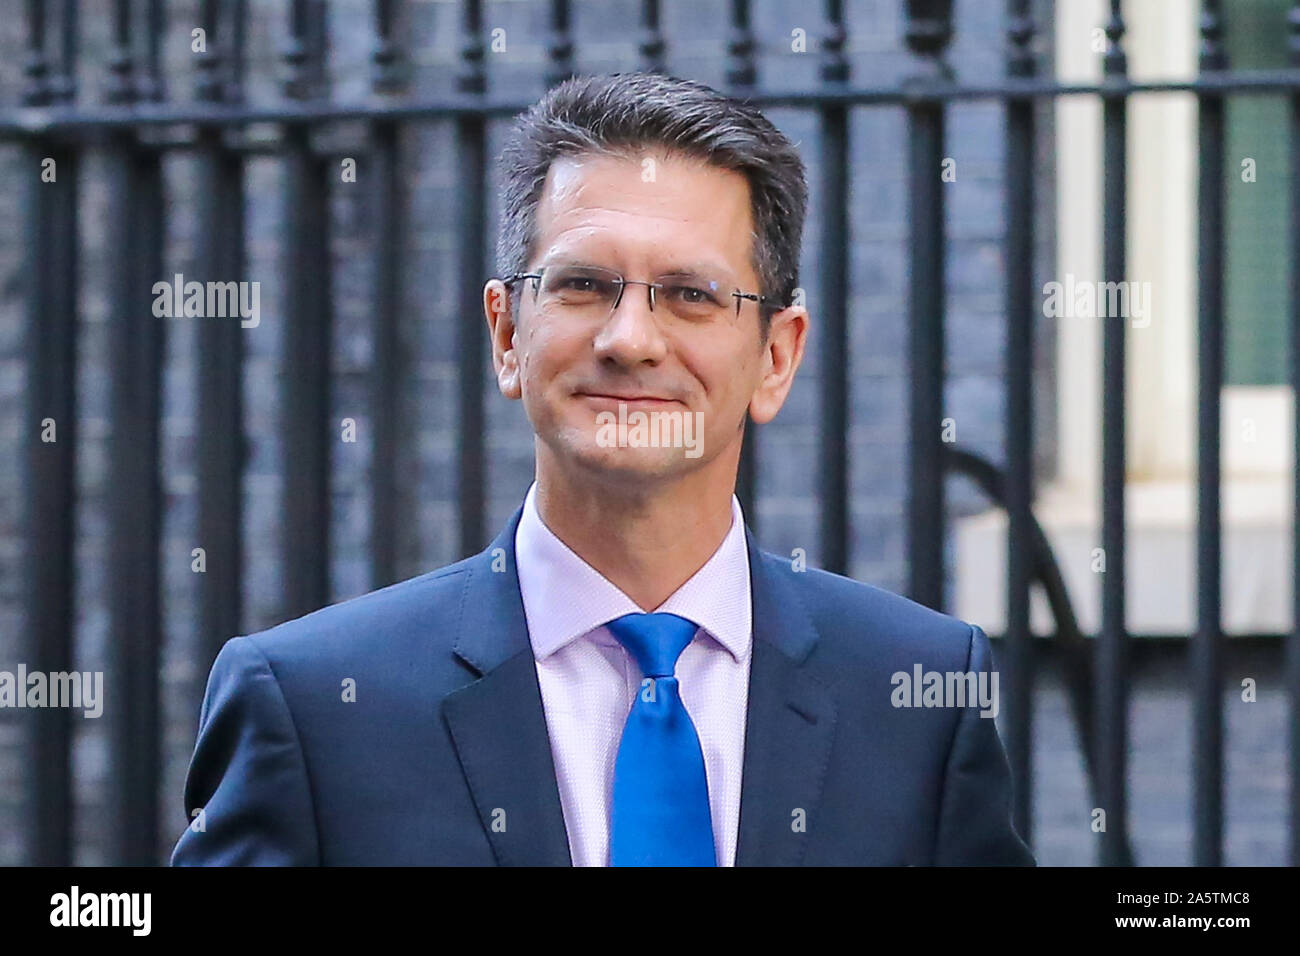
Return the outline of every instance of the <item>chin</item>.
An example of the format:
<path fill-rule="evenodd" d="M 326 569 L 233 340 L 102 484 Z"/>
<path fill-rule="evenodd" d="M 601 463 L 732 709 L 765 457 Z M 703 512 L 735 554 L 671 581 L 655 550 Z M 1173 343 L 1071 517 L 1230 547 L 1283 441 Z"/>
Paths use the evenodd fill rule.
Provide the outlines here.
<path fill-rule="evenodd" d="M 558 442 L 550 443 L 558 456 L 585 471 L 601 475 L 613 482 L 628 482 L 643 483 L 650 480 L 675 478 L 690 472 L 702 462 L 702 458 L 686 458 L 682 448 L 600 446 L 591 433 L 577 435 L 571 432 Z"/>

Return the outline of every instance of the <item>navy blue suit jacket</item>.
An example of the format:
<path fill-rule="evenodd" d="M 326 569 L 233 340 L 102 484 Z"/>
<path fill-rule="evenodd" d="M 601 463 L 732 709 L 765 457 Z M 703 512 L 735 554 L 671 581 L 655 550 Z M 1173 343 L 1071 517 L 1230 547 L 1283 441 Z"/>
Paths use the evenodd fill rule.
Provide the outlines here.
<path fill-rule="evenodd" d="M 225 644 L 211 670 L 185 790 L 187 825 L 172 853 L 172 865 L 569 865 L 571 861 L 536 672 L 514 562 L 514 538 L 522 507 L 488 549 L 466 560 Z M 978 707 L 894 707 L 891 675 L 900 672 L 990 670 L 990 641 L 981 630 L 870 585 L 815 569 L 795 570 L 790 560 L 758 549 L 747 527 L 754 628 L 737 854 L 737 865 L 833 865 L 1034 864 L 1010 821 L 1010 781 L 1006 758 L 992 719 L 979 716 Z M 355 701 L 345 701 L 347 681 L 354 681 Z"/>

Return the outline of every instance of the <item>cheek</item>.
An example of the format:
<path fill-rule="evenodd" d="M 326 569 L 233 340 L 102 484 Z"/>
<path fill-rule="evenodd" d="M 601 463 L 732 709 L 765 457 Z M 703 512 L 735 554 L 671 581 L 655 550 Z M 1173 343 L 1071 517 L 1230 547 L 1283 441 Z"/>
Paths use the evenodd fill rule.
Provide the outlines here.
<path fill-rule="evenodd" d="M 747 403 L 749 393 L 753 390 L 751 381 L 754 365 L 749 356 L 730 354 L 724 358 L 712 359 L 696 368 L 698 377 L 707 391 L 707 402 L 715 409 L 719 410 L 737 404 Z"/>
<path fill-rule="evenodd" d="M 534 392 L 539 392 L 547 387 L 551 379 L 563 372 L 564 368 L 579 352 L 581 344 L 571 336 L 562 336 L 557 330 L 545 327 L 539 328 L 529 326 L 521 331 L 518 353 L 521 377 Z"/>

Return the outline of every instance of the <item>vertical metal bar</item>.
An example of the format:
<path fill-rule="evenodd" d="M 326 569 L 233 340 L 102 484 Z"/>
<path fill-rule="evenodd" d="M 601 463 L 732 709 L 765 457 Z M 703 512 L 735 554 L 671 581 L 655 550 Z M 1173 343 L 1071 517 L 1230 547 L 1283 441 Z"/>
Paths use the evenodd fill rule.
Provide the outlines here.
<path fill-rule="evenodd" d="M 76 60 L 79 43 L 78 12 L 78 0 L 62 0 L 62 9 L 60 35 L 60 62 L 58 74 L 52 78 L 56 97 L 60 102 L 69 103 L 74 102 L 77 87 L 76 78 Z"/>
<path fill-rule="evenodd" d="M 47 42 L 46 9 L 44 0 L 28 0 L 26 10 L 27 40 L 23 70 L 26 81 L 22 96 L 25 105 L 39 106 L 48 104 L 52 98 L 51 85 L 51 65 L 46 50 Z"/>
<path fill-rule="evenodd" d="M 821 109 L 821 157 L 823 193 L 820 248 L 822 260 L 822 313 L 824 326 L 819 353 L 820 370 L 821 416 L 819 425 L 821 525 L 820 529 L 821 567 L 832 572 L 847 575 L 849 562 L 848 408 L 848 301 L 847 297 L 849 241 L 848 204 L 848 108 L 841 104 L 826 104 Z M 841 0 L 826 0 L 827 25 L 821 48 L 821 78 L 824 84 L 844 86 L 850 76 L 843 50 L 846 38 Z"/>
<path fill-rule="evenodd" d="M 1220 450 L 1221 393 L 1224 375 L 1224 103 L 1221 93 L 1203 89 L 1198 91 L 1198 426 L 1197 537 L 1197 630 L 1192 648 L 1193 698 L 1193 801 L 1195 826 L 1193 864 L 1199 866 L 1222 866 L 1223 810 L 1223 743 L 1221 571 Z M 1206 0 L 1202 3 L 1200 68 L 1203 75 L 1227 69 L 1217 0 Z"/>
<path fill-rule="evenodd" d="M 285 65 L 284 93 L 288 98 L 298 100 L 309 99 L 313 92 L 307 83 L 313 70 L 309 62 L 311 57 L 310 30 L 308 22 L 309 0 L 290 0 L 289 11 L 289 30 L 282 49 L 282 59 Z"/>
<path fill-rule="evenodd" d="M 166 324 L 152 314 L 153 285 L 162 279 L 163 206 L 160 157 L 141 147 L 130 130 L 113 134 L 107 150 L 111 276 L 109 334 L 111 462 L 109 472 L 109 664 L 104 694 L 108 701 L 110 765 L 115 769 L 110 794 L 108 860 L 117 865 L 157 864 L 158 779 L 161 771 L 160 702 L 161 629 L 159 556 L 162 502 L 159 472 L 159 439 L 161 412 L 161 370 Z M 128 4 L 118 5 L 114 31 L 117 39 L 111 61 L 114 102 L 131 103 L 145 84 L 136 84 Z"/>
<path fill-rule="evenodd" d="M 731 29 L 727 44 L 728 58 L 726 77 L 730 94 L 741 97 L 751 93 L 757 78 L 754 57 L 755 45 L 751 25 L 749 0 L 731 0 Z M 760 435 L 761 427 L 750 419 L 744 423 L 744 433 L 738 470 L 736 491 L 746 523 L 756 536 L 759 532 L 758 486 Z"/>
<path fill-rule="evenodd" d="M 738 93 L 755 86 L 757 74 L 754 55 L 756 46 L 752 29 L 749 0 L 731 0 L 731 29 L 727 45 L 727 66 L 726 77 L 728 85 Z"/>
<path fill-rule="evenodd" d="M 223 644 L 242 630 L 242 482 L 244 451 L 242 387 L 243 329 L 239 315 L 204 320 L 197 325 L 197 426 L 196 447 L 198 542 L 205 552 L 205 572 L 200 578 L 200 667 L 207 670 Z M 201 281 L 230 282 L 244 278 L 243 162 L 239 156 L 224 147 L 221 128 L 202 128 L 197 151 L 196 193 L 198 231 L 196 257 Z M 199 16 L 208 37 L 208 54 L 200 60 L 194 95 L 202 102 L 223 103 L 228 90 L 222 76 L 228 71 L 232 24 L 220 22 L 218 0 L 203 0 Z"/>
<path fill-rule="evenodd" d="M 372 176 L 375 241 L 375 290 L 373 344 L 374 355 L 370 381 L 373 440 L 371 474 L 371 586 L 377 589 L 397 581 L 398 498 L 399 490 L 395 473 L 399 440 L 399 386 L 402 381 L 398 321 L 402 284 L 403 242 L 405 219 L 400 178 L 398 125 L 382 121 L 373 127 Z"/>
<path fill-rule="evenodd" d="M 311 51 L 306 78 L 315 98 L 328 101 L 331 93 L 331 80 L 327 68 L 328 23 L 328 9 L 333 5 L 331 0 L 309 0 L 306 40 Z"/>
<path fill-rule="evenodd" d="M 376 45 L 372 54 L 372 89 L 377 93 L 395 92 L 403 85 L 403 59 L 400 46 L 396 42 L 394 37 L 398 3 L 394 0 L 376 0 L 374 11 L 375 15 Z"/>
<path fill-rule="evenodd" d="M 405 234 L 405 202 L 401 181 L 399 124 L 382 120 L 373 126 L 373 195 L 375 250 L 374 356 L 370 386 L 373 440 L 371 475 L 371 587 L 383 587 L 397 580 L 397 540 L 398 534 L 396 460 L 400 429 L 399 383 L 403 381 L 398 328 L 398 314 L 402 297 L 403 253 Z M 373 59 L 373 87 L 376 93 L 393 92 L 400 88 L 400 54 L 392 39 L 391 4 L 377 4 L 377 42 Z"/>
<path fill-rule="evenodd" d="M 661 73 L 665 71 L 665 61 L 664 56 L 666 45 L 660 23 L 660 9 L 658 0 L 641 0 L 641 31 L 638 48 L 641 63 L 640 70 Z"/>
<path fill-rule="evenodd" d="M 545 82 L 548 88 L 562 82 L 573 75 L 573 47 L 571 35 L 571 14 L 569 0 L 550 0 L 550 31 L 547 48 L 548 62 L 548 69 Z"/>
<path fill-rule="evenodd" d="M 163 500 L 160 483 L 161 374 L 165 326 L 150 313 L 151 287 L 162 277 L 163 207 L 161 157 L 155 153 L 138 151 L 129 158 L 135 207 L 128 219 L 136 233 L 134 262 L 119 261 L 135 284 L 115 336 L 120 361 L 115 364 L 117 395 L 113 416 L 114 456 L 112 491 L 116 521 L 111 525 L 115 564 L 130 554 L 115 588 L 111 616 L 111 648 L 117 652 L 114 659 L 118 706 L 124 713 L 113 741 L 113 768 L 121 771 L 124 782 L 115 816 L 121 828 L 114 858 L 127 865 L 153 865 L 159 861 L 156 830 L 159 810 L 157 782 L 161 774 L 161 711 L 160 684 L 162 635 L 160 601 L 160 553 Z"/>
<path fill-rule="evenodd" d="M 227 54 L 227 39 L 223 33 L 219 15 L 219 0 L 199 0 L 198 21 L 207 38 L 207 52 L 198 59 L 195 80 L 195 94 L 197 99 L 206 102 L 220 102 L 222 98 L 221 81 L 224 63 Z"/>
<path fill-rule="evenodd" d="M 458 438 L 460 447 L 458 496 L 459 500 L 460 553 L 462 557 L 478 552 L 484 545 L 486 480 L 484 390 L 487 353 L 482 318 L 482 282 L 486 267 L 484 214 L 486 207 L 485 147 L 485 121 L 481 113 L 465 112 L 456 119 L 457 181 L 456 233 L 461 238 L 458 298 L 459 304 L 457 355 L 460 361 Z M 457 79 L 457 90 L 468 100 L 480 99 L 486 88 L 480 0 L 463 0 L 461 66 Z"/>
<path fill-rule="evenodd" d="M 1293 482 L 1292 627 L 1287 639 L 1285 677 L 1290 693 L 1289 734 L 1290 756 L 1290 864 L 1300 867 L 1300 91 L 1292 92 L 1290 104 L 1290 216 L 1289 225 L 1290 257 L 1289 294 L 1290 306 L 1289 371 L 1295 409 L 1293 413 Z M 1296 0 L 1288 14 L 1288 63 L 1294 69 L 1300 69 L 1300 0 Z"/>
<path fill-rule="evenodd" d="M 286 317 L 282 403 L 284 416 L 283 569 L 286 617 L 296 617 L 327 604 L 330 596 L 330 469 L 331 463 L 330 364 L 333 317 L 328 229 L 329 178 L 325 161 L 312 152 L 309 123 L 295 123 L 288 129 L 285 162 L 288 279 L 285 298 Z M 292 99 L 305 100 L 316 95 L 320 50 L 315 45 L 308 10 L 323 14 L 323 7 L 294 0 L 290 10 L 290 37 L 283 54 L 288 68 L 284 92 Z"/>
<path fill-rule="evenodd" d="M 1126 652 L 1125 583 L 1125 317 L 1106 316 L 1103 309 L 1102 542 L 1105 566 L 1102 582 L 1102 622 L 1095 667 L 1097 735 L 1099 762 L 1099 791 L 1106 816 L 1106 829 L 1101 836 L 1101 864 L 1127 866 L 1127 806 L 1126 763 L 1128 683 Z M 1126 268 L 1126 99 L 1123 93 L 1103 93 L 1104 179 L 1104 273 L 1106 282 L 1123 282 Z M 1105 28 L 1108 44 L 1103 59 L 1105 79 L 1123 79 L 1127 60 L 1121 45 L 1124 29 L 1119 0 L 1112 0 L 1110 16 Z"/>
<path fill-rule="evenodd" d="M 160 62 L 160 47 L 164 31 L 164 18 L 162 0 L 146 0 L 147 20 L 145 34 L 145 50 L 144 67 L 138 78 L 137 98 L 146 102 L 157 102 L 163 100 L 163 80 Z"/>
<path fill-rule="evenodd" d="M 246 0 L 227 0 L 225 7 L 230 41 L 227 61 L 226 77 L 225 102 L 233 104 L 244 102 L 244 88 L 243 84 L 245 64 L 246 12 Z"/>
<path fill-rule="evenodd" d="M 292 66 L 305 70 L 309 52 L 309 46 L 307 39 L 310 29 L 308 21 L 311 4 L 309 0 L 290 0 L 289 17 L 290 48 L 296 53 Z"/>
<path fill-rule="evenodd" d="M 941 172 L 945 138 L 944 108 L 941 103 L 915 100 L 907 102 L 907 131 L 911 182 L 909 189 L 909 350 L 910 354 L 909 485 L 907 505 L 909 597 L 934 609 L 942 609 L 944 598 L 944 461 L 941 428 L 943 410 L 944 372 L 945 250 L 943 186 Z M 911 80 L 918 86 L 948 77 L 949 71 L 941 57 L 951 38 L 951 3 L 922 3 L 909 0 L 905 39 L 912 52 L 925 58 L 923 70 Z"/>
<path fill-rule="evenodd" d="M 124 104 L 131 102 L 134 97 L 134 89 L 132 80 L 133 66 L 133 57 L 131 33 L 131 0 L 114 0 L 112 16 L 112 43 L 107 61 L 108 73 L 104 96 L 109 103 Z"/>
<path fill-rule="evenodd" d="M 48 672 L 73 670 L 76 425 L 76 331 L 78 152 L 48 141 L 32 140 L 24 149 L 24 235 L 28 237 L 24 272 L 30 284 L 26 301 L 25 346 L 27 385 L 23 425 L 25 534 L 29 558 L 24 594 L 27 630 L 20 652 L 28 668 Z M 72 865 L 72 818 L 71 713 L 65 707 L 26 711 L 25 766 L 21 817 L 28 829 L 25 854 L 28 865 Z M 35 0 L 27 8 L 28 42 L 23 100 L 26 105 L 43 105 L 64 97 L 53 86 L 45 50 L 47 35 L 42 2 Z M 54 173 L 54 180 L 44 180 L 46 169 Z"/>
<path fill-rule="evenodd" d="M 1032 845 L 1032 804 L 1033 648 L 1030 632 L 1029 600 L 1032 570 L 1033 432 L 1032 392 L 1035 324 L 1034 239 L 1034 106 L 1032 98 L 1017 97 L 1007 101 L 1007 145 L 1004 186 L 1007 200 L 1006 351 L 1006 506 L 1008 515 L 1007 622 L 1001 665 L 1007 676 L 1007 746 L 1013 784 L 1013 822 L 1020 835 Z M 1035 32 L 1029 0 L 1008 0 L 1008 76 L 1029 79 L 1036 71 L 1031 46 Z"/>

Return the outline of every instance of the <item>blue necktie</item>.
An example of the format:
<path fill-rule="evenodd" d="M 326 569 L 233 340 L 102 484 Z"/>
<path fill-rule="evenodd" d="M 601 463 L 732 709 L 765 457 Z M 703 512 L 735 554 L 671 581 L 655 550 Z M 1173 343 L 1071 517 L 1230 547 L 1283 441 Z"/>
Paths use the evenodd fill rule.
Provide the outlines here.
<path fill-rule="evenodd" d="M 609 622 L 607 626 L 640 666 L 644 679 L 627 719 L 615 764 L 610 849 L 612 866 L 717 866 L 704 761 L 697 732 L 681 700 L 677 678 L 673 675 L 678 657 L 693 638 L 698 625 L 678 615 L 663 613 L 632 613 Z"/>

